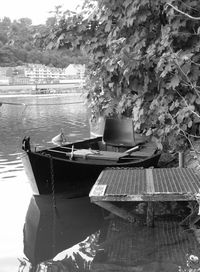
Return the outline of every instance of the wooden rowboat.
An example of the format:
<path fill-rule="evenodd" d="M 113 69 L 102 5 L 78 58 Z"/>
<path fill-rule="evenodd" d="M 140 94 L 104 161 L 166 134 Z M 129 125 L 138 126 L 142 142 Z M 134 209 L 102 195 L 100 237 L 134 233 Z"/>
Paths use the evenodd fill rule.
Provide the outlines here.
<path fill-rule="evenodd" d="M 127 141 L 123 144 L 110 144 L 109 141 L 112 138 L 109 132 L 108 137 L 104 133 L 103 137 L 90 138 L 85 140 L 37 151 L 37 150 L 32 151 L 29 143 L 30 139 L 26 137 L 23 141 L 23 149 L 25 153 L 22 159 L 26 172 L 29 178 L 32 189 L 34 194 L 69 193 L 74 194 L 74 197 L 82 195 L 88 195 L 91 188 L 95 182 L 102 170 L 108 167 L 142 167 L 146 168 L 152 166 L 156 167 L 160 157 L 160 153 L 155 144 L 140 137 L 134 137 L 134 141 L 129 144 Z"/>

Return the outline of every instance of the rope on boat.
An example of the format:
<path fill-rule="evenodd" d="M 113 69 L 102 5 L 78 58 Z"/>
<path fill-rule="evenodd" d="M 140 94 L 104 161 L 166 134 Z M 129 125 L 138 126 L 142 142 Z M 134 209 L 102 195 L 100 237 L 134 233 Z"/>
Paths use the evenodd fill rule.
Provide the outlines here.
<path fill-rule="evenodd" d="M 53 203 L 53 207 L 56 208 L 56 204 L 55 191 L 55 187 L 54 174 L 53 163 L 53 159 L 51 155 L 49 153 L 50 162 L 50 166 L 51 180 L 52 194 Z"/>
<path fill-rule="evenodd" d="M 52 192 L 52 198 L 53 206 L 52 204 L 53 211 L 52 209 L 53 216 L 52 221 L 53 219 L 52 224 L 52 253 L 54 257 L 55 253 L 56 241 L 55 235 L 56 231 L 56 205 L 55 188 L 54 172 L 53 165 L 53 159 L 51 155 L 49 155 L 50 163 L 51 182 Z"/>

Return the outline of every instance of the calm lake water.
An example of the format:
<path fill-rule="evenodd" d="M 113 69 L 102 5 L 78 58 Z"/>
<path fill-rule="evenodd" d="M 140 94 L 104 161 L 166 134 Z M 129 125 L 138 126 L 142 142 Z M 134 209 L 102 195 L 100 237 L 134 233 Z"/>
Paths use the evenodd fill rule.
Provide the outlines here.
<path fill-rule="evenodd" d="M 0 231 L 0 271 L 17 271 L 19 264 L 18 258 L 23 257 L 23 229 L 25 220 L 25 216 L 29 208 L 31 211 L 27 218 L 31 217 L 31 212 L 40 221 L 40 213 L 37 211 L 41 210 L 41 214 L 48 213 L 52 207 L 48 201 L 43 206 L 42 199 L 32 199 L 32 193 L 29 187 L 20 157 L 21 153 L 21 144 L 22 140 L 25 135 L 30 136 L 33 145 L 45 145 L 52 146 L 51 139 L 60 132 L 62 127 L 69 142 L 89 137 L 88 117 L 85 105 L 80 102 L 84 99 L 79 95 L 42 96 L 6 97 L 1 97 L 0 101 L 9 104 L 3 104 L 0 108 L 0 190 L 1 194 L 0 201 L 0 212 L 1 216 Z M 34 247 L 35 242 L 33 233 L 33 241 L 27 241 L 31 244 L 25 246 Z M 79 241 L 75 238 L 76 243 L 84 239 L 84 235 L 79 234 Z M 71 241 L 66 241 L 66 248 L 73 245 Z M 47 244 L 48 234 L 43 242 Z M 28 230 L 31 226 L 26 226 Z M 62 198 L 62 206 L 64 200 Z M 85 205 L 88 205 L 87 200 Z"/>
<path fill-rule="evenodd" d="M 21 143 L 24 136 L 30 136 L 32 145 L 39 146 L 52 146 L 51 139 L 59 133 L 62 127 L 69 142 L 90 137 L 87 110 L 84 104 L 79 102 L 84 99 L 79 95 L 59 95 L 57 96 L 33 96 L 11 97 L 0 97 L 0 102 L 4 102 L 0 108 L 0 213 L 1 217 L 0 226 L 0 272 L 21 271 L 28 271 L 28 265 L 19 267 L 20 262 L 18 258 L 24 261 L 24 257 L 34 265 L 52 259 L 57 255 L 57 265 L 62 258 L 59 253 L 65 250 L 64 255 L 73 256 L 82 247 L 81 257 L 89 263 L 93 259 L 97 245 L 96 240 L 103 225 L 107 222 L 108 240 L 104 245 L 107 251 L 108 260 L 104 262 L 111 263 L 112 271 L 121 271 L 122 267 L 127 267 L 127 271 L 135 271 L 139 272 L 146 271 L 153 272 L 170 271 L 190 271 L 181 269 L 188 269 L 187 262 L 188 256 L 192 254 L 200 256 L 200 249 L 196 237 L 191 231 L 183 230 L 179 233 L 176 222 L 168 224 L 160 223 L 152 230 L 144 226 L 140 227 L 113 218 L 104 220 L 102 210 L 96 206 L 91 204 L 88 197 L 76 199 L 67 199 L 64 195 L 56 196 L 57 210 L 53 209 L 52 196 L 33 196 L 20 158 L 21 152 Z M 88 266 L 81 263 L 79 257 L 79 270 L 73 271 L 89 271 Z M 60 271 L 49 261 L 48 265 L 53 267 L 51 271 Z M 93 245 L 93 250 L 89 249 L 89 245 Z M 46 271 L 42 266 L 40 271 Z M 125 230 L 122 234 L 119 229 Z M 104 271 L 111 271 L 105 268 Z M 83 244 L 79 243 L 85 240 Z"/>

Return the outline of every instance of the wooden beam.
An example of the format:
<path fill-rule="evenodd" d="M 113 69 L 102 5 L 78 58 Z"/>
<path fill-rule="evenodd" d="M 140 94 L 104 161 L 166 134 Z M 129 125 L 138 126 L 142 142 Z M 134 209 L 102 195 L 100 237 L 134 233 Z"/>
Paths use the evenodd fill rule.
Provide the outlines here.
<path fill-rule="evenodd" d="M 153 227 L 154 225 L 154 203 L 152 202 L 148 202 L 147 209 L 147 214 L 146 223 L 148 227 Z"/>
<path fill-rule="evenodd" d="M 93 202 L 97 205 L 101 207 L 118 216 L 124 219 L 129 221 L 130 222 L 135 222 L 136 218 L 130 213 L 128 212 L 124 209 L 120 208 L 113 204 L 109 202 L 105 202 L 99 201 L 97 202 Z"/>
<path fill-rule="evenodd" d="M 146 202 L 151 201 L 187 201 L 196 200 L 195 194 L 181 193 L 163 193 L 147 194 L 125 195 L 127 194 L 115 195 L 106 195 L 106 192 L 105 195 L 99 196 L 95 196 L 90 194 L 90 197 L 93 202 L 106 201 L 123 201 L 121 202 L 128 201 L 142 201 Z"/>
<path fill-rule="evenodd" d="M 191 213 L 185 218 L 180 223 L 181 226 L 186 226 L 191 228 L 195 226 L 194 225 L 200 220 L 200 215 L 198 215 L 198 212 L 199 208 L 197 204 L 196 206 L 193 205 L 194 206 L 192 210 L 191 208 Z M 190 204 L 192 205 L 192 203 Z"/>

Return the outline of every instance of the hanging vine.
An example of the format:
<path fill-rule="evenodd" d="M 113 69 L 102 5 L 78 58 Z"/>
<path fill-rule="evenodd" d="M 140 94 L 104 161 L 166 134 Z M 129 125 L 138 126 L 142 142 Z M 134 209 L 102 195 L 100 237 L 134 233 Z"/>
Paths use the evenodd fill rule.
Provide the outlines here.
<path fill-rule="evenodd" d="M 85 1 L 82 13 L 74 15 L 63 17 L 57 27 L 53 29 L 49 39 L 44 41 L 51 47 L 64 48 L 79 48 L 88 59 L 87 65 L 88 77 L 88 102 L 94 119 L 98 115 L 109 116 L 128 116 L 133 118 L 135 129 L 152 137 L 161 145 L 167 141 L 172 148 L 181 149 L 186 148 L 189 142 L 185 135 L 192 139 L 199 134 L 200 114 L 200 22 L 200 2 L 196 0 L 127 0 L 123 1 L 117 0 L 100 0 L 98 1 Z"/>

